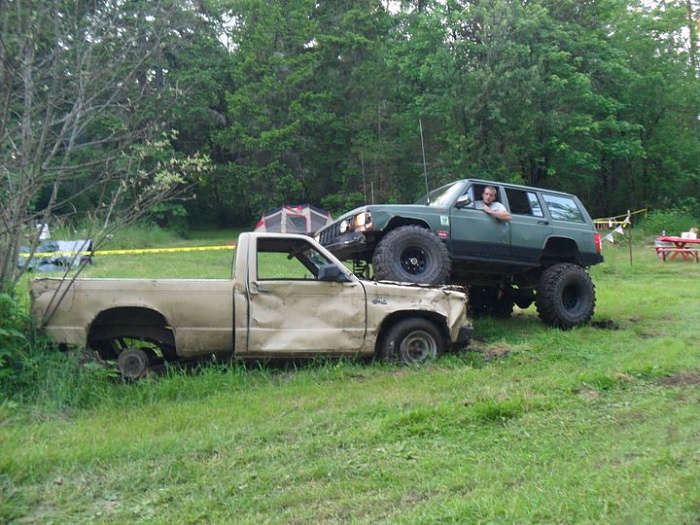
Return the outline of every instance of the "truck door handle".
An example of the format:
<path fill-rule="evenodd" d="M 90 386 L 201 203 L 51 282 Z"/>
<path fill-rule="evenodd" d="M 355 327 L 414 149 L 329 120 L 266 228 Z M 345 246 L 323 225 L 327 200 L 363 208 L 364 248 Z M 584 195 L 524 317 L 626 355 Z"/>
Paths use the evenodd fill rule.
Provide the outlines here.
<path fill-rule="evenodd" d="M 257 292 L 262 293 L 269 293 L 273 290 L 272 289 L 264 286 L 257 286 L 256 289 Z"/>
<path fill-rule="evenodd" d="M 541 220 L 537 221 L 538 224 L 543 225 L 548 225 L 549 223 L 549 221 L 545 220 Z"/>

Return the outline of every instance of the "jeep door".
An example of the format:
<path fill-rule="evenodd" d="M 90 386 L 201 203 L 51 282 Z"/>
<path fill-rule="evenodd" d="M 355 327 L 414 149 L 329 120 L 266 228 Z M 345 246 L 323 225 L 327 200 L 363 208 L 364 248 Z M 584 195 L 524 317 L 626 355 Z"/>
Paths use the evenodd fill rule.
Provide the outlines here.
<path fill-rule="evenodd" d="M 459 207 L 455 204 L 450 210 L 450 237 L 451 251 L 455 259 L 501 261 L 507 262 L 511 258 L 510 243 L 510 225 L 491 217 L 476 207 L 476 203 L 481 200 L 484 184 L 470 184 L 462 195 L 469 197 L 469 204 Z M 502 188 L 497 187 L 497 200 L 503 203 Z"/>
<path fill-rule="evenodd" d="M 520 264 L 528 264 L 537 265 L 547 240 L 554 230 L 543 210 L 543 204 L 536 192 L 523 189 L 505 187 L 505 194 L 511 214 L 511 257 Z"/>
<path fill-rule="evenodd" d="M 364 286 L 358 279 L 347 275 L 336 260 L 332 260 L 320 251 L 309 241 L 296 236 L 289 239 L 276 238 L 272 239 L 261 238 L 257 239 L 257 259 L 254 264 L 254 275 L 248 276 L 248 338 L 247 353 L 259 355 L 302 355 L 316 353 L 356 353 L 362 348 L 366 332 L 366 302 Z M 332 274 L 342 278 L 327 280 L 324 276 L 329 265 L 336 265 Z"/>

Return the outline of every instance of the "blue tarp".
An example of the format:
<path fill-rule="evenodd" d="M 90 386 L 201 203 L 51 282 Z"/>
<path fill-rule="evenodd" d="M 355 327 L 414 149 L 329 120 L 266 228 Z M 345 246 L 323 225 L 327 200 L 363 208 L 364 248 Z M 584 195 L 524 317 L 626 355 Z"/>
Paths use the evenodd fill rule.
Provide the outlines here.
<path fill-rule="evenodd" d="M 65 241 L 58 240 L 44 241 L 39 244 L 29 262 L 27 269 L 42 272 L 64 271 L 69 268 L 76 268 L 86 259 L 89 261 L 92 254 L 92 241 L 89 239 Z M 21 256 L 18 262 L 18 266 L 21 267 L 26 263 L 26 258 Z M 26 254 L 31 253 L 31 249 L 27 247 L 22 247 L 20 252 Z"/>

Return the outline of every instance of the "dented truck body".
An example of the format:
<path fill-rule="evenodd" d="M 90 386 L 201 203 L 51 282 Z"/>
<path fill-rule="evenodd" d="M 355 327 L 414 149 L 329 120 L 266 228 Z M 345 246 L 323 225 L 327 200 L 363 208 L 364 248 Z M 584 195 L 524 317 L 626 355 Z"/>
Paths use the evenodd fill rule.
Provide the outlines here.
<path fill-rule="evenodd" d="M 116 361 L 125 377 L 139 377 L 154 365 L 207 355 L 231 355 L 244 358 L 288 358 L 318 355 L 343 356 L 377 356 L 409 363 L 426 361 L 451 348 L 468 345 L 472 330 L 466 312 L 466 295 L 451 286 L 440 287 L 361 280 L 312 238 L 302 235 L 263 233 L 242 233 L 235 252 L 233 277 L 229 279 L 164 279 L 40 278 L 31 280 L 32 311 L 37 324 L 56 343 L 93 349 L 105 361 Z"/>

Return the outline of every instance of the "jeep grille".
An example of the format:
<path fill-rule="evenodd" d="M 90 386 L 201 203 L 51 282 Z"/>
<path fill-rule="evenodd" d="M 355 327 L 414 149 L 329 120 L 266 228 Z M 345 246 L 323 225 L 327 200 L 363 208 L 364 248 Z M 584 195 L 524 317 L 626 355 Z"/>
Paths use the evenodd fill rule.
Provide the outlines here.
<path fill-rule="evenodd" d="M 326 245 L 331 244 L 336 238 L 340 236 L 340 232 L 339 229 L 340 225 L 340 221 L 332 224 L 325 229 L 320 233 L 319 241 L 322 245 Z"/>

